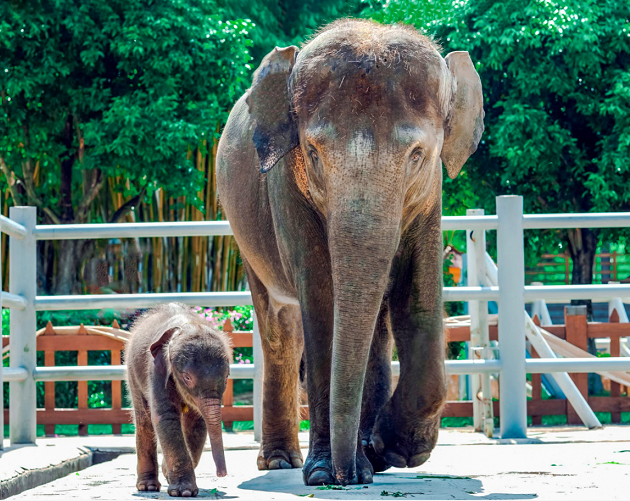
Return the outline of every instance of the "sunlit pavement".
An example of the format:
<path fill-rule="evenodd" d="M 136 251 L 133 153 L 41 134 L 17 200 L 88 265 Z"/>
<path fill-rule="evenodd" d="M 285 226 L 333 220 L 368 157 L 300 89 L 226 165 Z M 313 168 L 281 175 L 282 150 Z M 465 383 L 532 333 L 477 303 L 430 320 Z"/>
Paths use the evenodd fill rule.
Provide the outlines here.
<path fill-rule="evenodd" d="M 349 486 L 341 490 L 326 489 L 303 486 L 301 470 L 258 471 L 256 467 L 257 452 L 250 434 L 226 435 L 226 447 L 242 449 L 226 451 L 228 477 L 217 479 L 210 452 L 205 452 L 196 471 L 200 498 L 221 499 L 294 499 L 298 496 L 326 499 L 533 499 L 630 499 L 630 427 L 612 426 L 603 430 L 589 431 L 578 428 L 529 429 L 529 439 L 517 442 L 489 439 L 469 431 L 443 431 L 438 446 L 427 463 L 415 469 L 392 469 L 374 477 L 374 483 L 367 486 Z M 97 499 L 101 500 L 148 499 L 169 499 L 164 484 L 160 493 L 140 493 L 135 490 L 135 454 L 123 454 L 116 459 L 96 465 L 17 495 L 15 499 Z M 132 437 L 94 437 L 91 446 L 102 449 L 115 448 L 119 443 L 121 450 L 134 444 Z M 91 437 L 52 440 L 58 441 L 89 441 Z M 37 446 L 49 451 L 56 448 L 51 442 Z M 0 462 L 7 460 L 6 452 Z"/>

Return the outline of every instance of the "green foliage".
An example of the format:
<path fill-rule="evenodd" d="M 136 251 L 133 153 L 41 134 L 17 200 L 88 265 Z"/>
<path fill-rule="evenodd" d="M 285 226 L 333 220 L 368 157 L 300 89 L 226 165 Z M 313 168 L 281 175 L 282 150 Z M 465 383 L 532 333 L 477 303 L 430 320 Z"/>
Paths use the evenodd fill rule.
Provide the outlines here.
<path fill-rule="evenodd" d="M 306 0 L 302 1 L 280 0 L 260 0 L 253 2 L 246 0 L 232 0 L 225 2 L 226 14 L 233 18 L 247 18 L 253 21 L 255 28 L 251 33 L 253 45 L 251 50 L 254 62 L 253 67 L 257 66 L 265 55 L 276 46 L 300 45 L 308 37 L 323 25 L 342 17 L 359 15 L 362 7 L 360 0 Z"/>
<path fill-rule="evenodd" d="M 247 85 L 251 23 L 247 20 L 229 21 L 213 0 L 111 0 L 36 0 L 29 2 L 10 0 L 0 6 L 0 84 L 2 103 L 0 118 L 0 156 L 27 189 L 29 202 L 56 212 L 63 200 L 63 164 L 72 167 L 72 206 L 91 202 L 85 198 L 91 184 L 85 182 L 85 171 L 98 170 L 102 176 L 119 176 L 131 182 L 127 190 L 137 194 L 143 187 L 149 195 L 157 188 L 167 186 L 172 195 L 186 195 L 194 199 L 202 181 L 188 152 L 216 133 L 233 103 Z M 32 186 L 35 162 L 39 162 L 39 186 Z"/>
<path fill-rule="evenodd" d="M 391 0 L 385 4 L 370 2 L 370 16 L 384 22 L 404 22 L 425 30 L 440 41 L 446 51 L 468 50 L 481 78 L 484 89 L 486 130 L 478 151 L 467 163 L 460 178 L 445 184 L 445 207 L 449 208 L 449 197 L 463 196 L 465 206 L 481 206 L 494 213 L 494 196 L 502 194 L 523 194 L 526 212 L 535 213 L 606 211 L 628 210 L 630 206 L 630 165 L 627 161 L 630 147 L 630 3 L 613 0 L 464 0 L 453 2 L 442 0 Z M 529 256 L 541 250 L 558 250 L 558 232 L 528 234 Z M 617 231 L 604 234 L 607 239 L 619 235 Z"/>

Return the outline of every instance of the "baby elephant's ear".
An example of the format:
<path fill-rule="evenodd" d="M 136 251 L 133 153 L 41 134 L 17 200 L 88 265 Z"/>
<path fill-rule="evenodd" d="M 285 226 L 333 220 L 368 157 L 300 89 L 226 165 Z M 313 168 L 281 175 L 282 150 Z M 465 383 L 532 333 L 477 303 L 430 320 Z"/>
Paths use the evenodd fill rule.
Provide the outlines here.
<path fill-rule="evenodd" d="M 293 117 L 288 81 L 296 59 L 298 51 L 296 46 L 281 48 L 277 47 L 266 56 L 254 74 L 252 85 L 248 92 L 247 101 L 250 113 L 256 124 L 253 136 L 253 141 L 259 157 L 262 173 L 269 171 L 282 157 L 297 146 L 299 141 L 297 125 Z"/>
<path fill-rule="evenodd" d="M 167 330 L 160 335 L 158 334 L 159 337 L 154 341 L 150 347 L 150 351 L 154 359 L 161 352 L 163 347 L 169 342 L 176 331 L 179 330 L 179 327 L 174 327 Z"/>

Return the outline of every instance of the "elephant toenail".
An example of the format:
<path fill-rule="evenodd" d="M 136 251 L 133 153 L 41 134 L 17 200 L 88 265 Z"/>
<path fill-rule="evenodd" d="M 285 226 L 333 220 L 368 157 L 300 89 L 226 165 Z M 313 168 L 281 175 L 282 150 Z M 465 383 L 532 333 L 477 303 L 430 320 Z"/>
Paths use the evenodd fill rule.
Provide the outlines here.
<path fill-rule="evenodd" d="M 192 496 L 192 492 L 189 490 L 184 490 L 182 493 L 182 497 L 190 497 Z"/>
<path fill-rule="evenodd" d="M 422 465 L 423 464 L 430 458 L 430 453 L 424 452 L 426 453 L 417 454 L 411 457 L 407 463 L 407 467 L 411 468 Z"/>
<path fill-rule="evenodd" d="M 405 468 L 407 465 L 407 461 L 400 455 L 396 453 L 391 451 L 387 451 L 384 456 L 388 464 L 398 468 Z"/>
<path fill-rule="evenodd" d="M 281 459 L 279 464 L 281 469 L 290 469 L 293 467 L 288 462 L 283 459 Z"/>
<path fill-rule="evenodd" d="M 280 461 L 276 459 L 269 461 L 269 466 L 268 464 L 269 469 L 279 469 L 280 467 Z"/>
<path fill-rule="evenodd" d="M 331 485 L 335 484 L 335 480 L 330 473 L 322 469 L 315 469 L 310 475 L 308 479 L 308 485 L 315 486 L 327 485 Z"/>
<path fill-rule="evenodd" d="M 302 468 L 303 466 L 303 462 L 301 459 L 297 458 L 296 458 L 292 460 L 293 467 L 296 468 Z"/>

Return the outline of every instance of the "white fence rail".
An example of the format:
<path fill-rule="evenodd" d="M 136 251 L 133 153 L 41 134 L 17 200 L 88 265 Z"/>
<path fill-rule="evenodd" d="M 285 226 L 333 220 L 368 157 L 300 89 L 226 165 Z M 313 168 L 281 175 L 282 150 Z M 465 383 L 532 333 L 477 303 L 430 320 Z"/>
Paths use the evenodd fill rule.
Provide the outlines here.
<path fill-rule="evenodd" d="M 35 381 L 124 380 L 125 367 L 36 367 L 35 312 L 43 310 L 149 307 L 166 301 L 180 301 L 191 305 L 214 306 L 231 306 L 252 304 L 250 292 L 139 294 L 69 296 L 36 296 L 36 240 L 49 240 L 232 235 L 229 222 L 152 223 L 69 225 L 36 225 L 36 209 L 32 207 L 13 207 L 8 218 L 0 216 L 0 230 L 10 236 L 10 292 L 0 292 L 2 306 L 11 308 L 11 348 L 10 367 L 4 370 L 4 380 L 11 383 L 10 408 L 10 443 L 34 443 L 36 435 Z M 523 215 L 521 196 L 497 197 L 497 215 L 473 215 L 462 217 L 443 217 L 442 230 L 497 230 L 499 261 L 498 286 L 444 287 L 443 301 L 499 301 L 499 320 L 500 360 L 482 359 L 446 362 L 446 371 L 451 374 L 480 374 L 499 373 L 501 380 L 501 435 L 505 438 L 526 437 L 526 397 L 524 381 L 526 373 L 579 372 L 630 370 L 630 359 L 525 359 L 524 303 L 544 299 L 548 302 L 565 302 L 572 299 L 595 299 L 630 298 L 630 285 L 556 286 L 524 286 L 523 231 L 527 229 L 630 227 L 630 213 Z M 260 351 L 255 349 L 257 362 L 250 366 L 232 365 L 231 379 L 254 378 L 254 412 L 256 435 L 260 437 L 262 366 Z M 394 375 L 400 371 L 395 361 L 392 365 Z M 0 365 L 0 384 L 3 377 L 3 371 Z M 254 345 L 260 344 L 255 334 Z M 0 430 L 3 423 L 0 411 Z"/>

